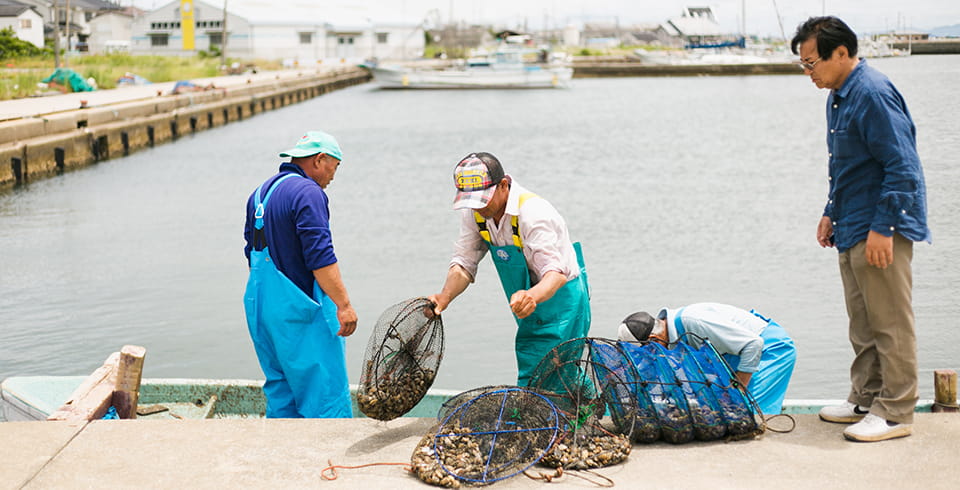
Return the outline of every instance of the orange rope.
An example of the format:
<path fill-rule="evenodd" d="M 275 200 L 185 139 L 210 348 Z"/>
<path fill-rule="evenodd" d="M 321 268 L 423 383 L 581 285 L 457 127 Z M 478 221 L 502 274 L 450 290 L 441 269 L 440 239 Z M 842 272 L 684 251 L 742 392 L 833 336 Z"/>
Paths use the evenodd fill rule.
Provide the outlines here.
<path fill-rule="evenodd" d="M 610 488 L 614 487 L 615 483 L 609 478 L 591 470 L 574 470 L 565 473 L 562 467 L 558 467 L 554 474 L 539 472 L 536 476 L 532 476 L 527 470 L 522 473 L 529 478 L 535 480 L 542 480 L 550 484 L 554 479 L 558 479 L 566 475 L 582 479 L 599 487 Z M 587 477 L 579 473 L 585 473 L 605 481 L 597 481 Z"/>
<path fill-rule="evenodd" d="M 332 460 L 328 460 L 329 466 L 321 470 L 321 477 L 325 480 L 334 480 L 338 478 L 339 474 L 336 469 L 357 469 L 374 466 L 402 466 L 408 471 L 412 471 L 411 465 L 407 463 L 378 462 L 352 466 L 338 465 L 333 465 Z M 327 472 L 331 472 L 331 476 L 327 476 Z"/>

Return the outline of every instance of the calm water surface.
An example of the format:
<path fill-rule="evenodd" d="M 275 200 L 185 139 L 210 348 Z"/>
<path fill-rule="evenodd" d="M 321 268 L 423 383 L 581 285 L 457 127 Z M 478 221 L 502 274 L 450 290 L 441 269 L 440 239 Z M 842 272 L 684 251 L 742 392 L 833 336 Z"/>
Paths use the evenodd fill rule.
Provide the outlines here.
<path fill-rule="evenodd" d="M 450 171 L 463 154 L 490 150 L 517 180 L 552 202 L 566 218 L 573 237 L 583 243 L 592 288 L 593 336 L 614 336 L 620 320 L 633 311 L 704 301 L 725 302 L 762 311 L 784 325 L 795 338 L 800 356 L 788 398 L 844 398 L 850 350 L 835 250 L 819 248 L 813 236 L 827 192 L 824 101 L 827 95 L 802 76 L 578 79 L 569 91 L 377 91 L 371 86 L 355 87 L 134 154 L 0 194 L 0 378 L 17 375 L 86 375 L 125 343 L 147 347 L 144 377 L 257 378 L 262 377 L 246 329 L 241 301 L 246 278 L 242 231 L 246 196 L 281 163 L 276 154 L 294 143 L 305 129 L 324 129 L 339 137 L 346 158 L 330 188 L 332 223 L 340 266 L 361 322 L 357 333 L 347 341 L 351 382 L 358 382 L 362 357 L 375 320 L 390 304 L 439 291 L 457 230 Z M 933 243 L 915 246 L 914 273 L 922 399 L 932 398 L 933 369 L 960 369 L 960 329 L 956 329 L 960 246 L 960 144 L 956 82 L 960 74 L 960 56 L 917 56 L 869 61 L 890 76 L 906 98 L 918 128 L 919 147 L 926 173 Z M 477 282 L 444 313 L 447 347 L 435 388 L 462 389 L 514 381 L 513 322 L 492 265 L 482 264 Z"/>

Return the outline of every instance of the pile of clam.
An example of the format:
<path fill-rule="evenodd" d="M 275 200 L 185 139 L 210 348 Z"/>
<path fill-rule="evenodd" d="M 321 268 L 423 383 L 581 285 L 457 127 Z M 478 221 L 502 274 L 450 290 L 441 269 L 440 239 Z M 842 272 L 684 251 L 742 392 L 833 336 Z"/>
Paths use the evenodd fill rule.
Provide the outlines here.
<path fill-rule="evenodd" d="M 606 467 L 623 462 L 631 452 L 631 444 L 630 437 L 622 434 L 574 435 L 568 433 L 568 437 L 558 441 L 539 463 L 549 467 L 569 469 L 585 469 Z"/>
<path fill-rule="evenodd" d="M 411 458 L 412 472 L 424 482 L 432 485 L 453 488 L 459 488 L 462 483 L 461 479 L 472 480 L 482 478 L 485 464 L 484 458 L 476 438 L 469 435 L 470 429 L 457 426 L 438 437 L 435 429 L 423 437 L 415 449 Z"/>
<path fill-rule="evenodd" d="M 661 432 L 663 439 L 668 442 L 676 444 L 688 443 L 694 439 L 694 433 L 690 415 L 687 411 L 671 401 L 663 404 L 659 404 L 659 409 Z"/>
<path fill-rule="evenodd" d="M 710 441 L 722 438 L 726 432 L 726 426 L 720 412 L 714 409 L 708 404 L 695 404 L 691 402 L 690 407 L 691 414 L 693 419 L 694 431 L 696 439 L 703 441 Z"/>
<path fill-rule="evenodd" d="M 656 412 L 651 408 L 644 407 L 638 410 L 632 433 L 632 439 L 637 442 L 646 443 L 651 443 L 657 441 L 661 436 L 660 426 Z"/>
<path fill-rule="evenodd" d="M 419 368 L 415 368 L 398 372 L 385 374 L 376 379 L 374 383 L 363 383 L 357 395 L 357 401 L 360 411 L 371 418 L 386 421 L 402 416 L 411 410 L 424 396 L 434 380 L 436 374 L 434 370 Z"/>
<path fill-rule="evenodd" d="M 744 405 L 735 403 L 727 394 L 719 399 L 720 404 L 723 410 L 727 425 L 727 431 L 728 435 L 734 437 L 749 434 L 758 430 L 758 427 L 750 410 Z"/>

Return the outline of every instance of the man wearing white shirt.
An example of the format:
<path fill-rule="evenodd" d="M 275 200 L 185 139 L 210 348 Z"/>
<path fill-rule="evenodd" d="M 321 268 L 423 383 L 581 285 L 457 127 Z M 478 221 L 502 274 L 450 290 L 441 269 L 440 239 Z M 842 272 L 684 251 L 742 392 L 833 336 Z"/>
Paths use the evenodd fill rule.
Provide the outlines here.
<path fill-rule="evenodd" d="M 707 339 L 727 361 L 733 369 L 740 383 L 757 402 L 764 414 L 779 414 L 796 360 L 796 350 L 792 339 L 778 323 L 755 312 L 720 303 L 697 303 L 676 309 L 661 308 L 656 318 L 645 312 L 639 312 L 629 315 L 619 326 L 618 339 L 622 341 L 658 341 L 665 344 L 672 344 L 681 341 L 696 348 L 700 347 L 702 339 Z"/>
<path fill-rule="evenodd" d="M 442 291 L 428 298 L 436 304 L 435 311 L 438 315 L 475 280 L 478 264 L 489 250 L 518 326 L 515 342 L 518 369 L 518 385 L 525 386 L 540 359 L 554 347 L 567 340 L 587 336 L 591 319 L 587 279 L 579 243 L 571 243 L 565 222 L 549 202 L 527 190 L 504 172 L 498 159 L 488 152 L 470 154 L 459 162 L 454 173 L 454 182 L 458 191 L 454 203 L 454 210 L 461 210 L 460 232 Z"/>

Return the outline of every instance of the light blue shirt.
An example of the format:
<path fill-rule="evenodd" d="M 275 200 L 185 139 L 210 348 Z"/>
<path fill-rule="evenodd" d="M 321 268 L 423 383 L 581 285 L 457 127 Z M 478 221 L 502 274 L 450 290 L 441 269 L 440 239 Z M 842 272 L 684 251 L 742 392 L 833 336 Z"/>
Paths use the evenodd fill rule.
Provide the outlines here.
<path fill-rule="evenodd" d="M 748 311 L 730 305 L 715 303 L 695 303 L 679 309 L 662 309 L 658 317 L 666 318 L 669 342 L 675 342 L 679 337 L 675 324 L 678 311 L 685 332 L 689 334 L 684 338 L 685 342 L 697 349 L 701 344 L 697 337 L 708 339 L 721 354 L 731 354 L 740 356 L 740 363 L 736 370 L 750 374 L 756 371 L 761 359 L 764 342 L 760 335 L 767 326 L 767 322 Z"/>

